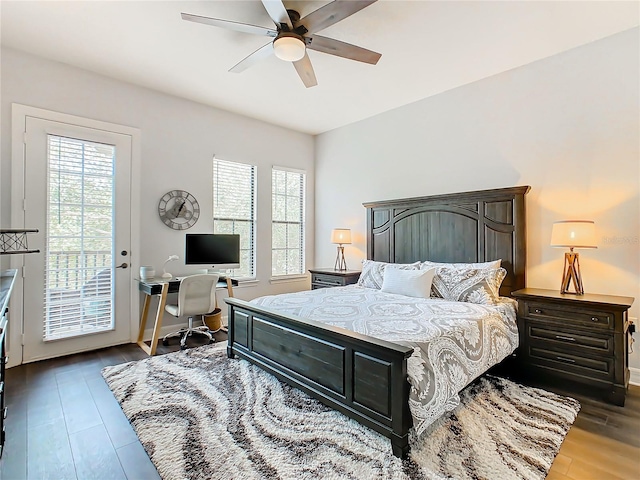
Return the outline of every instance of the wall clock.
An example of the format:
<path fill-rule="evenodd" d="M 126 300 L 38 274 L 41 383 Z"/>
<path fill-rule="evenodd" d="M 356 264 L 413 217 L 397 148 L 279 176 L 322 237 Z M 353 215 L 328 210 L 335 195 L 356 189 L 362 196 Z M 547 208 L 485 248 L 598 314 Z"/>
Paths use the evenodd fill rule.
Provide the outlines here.
<path fill-rule="evenodd" d="M 190 228 L 197 222 L 200 214 L 200 207 L 195 197 L 189 193 L 183 190 L 171 190 L 162 196 L 158 205 L 158 214 L 163 223 L 169 227 L 178 230 L 182 230 Z"/>

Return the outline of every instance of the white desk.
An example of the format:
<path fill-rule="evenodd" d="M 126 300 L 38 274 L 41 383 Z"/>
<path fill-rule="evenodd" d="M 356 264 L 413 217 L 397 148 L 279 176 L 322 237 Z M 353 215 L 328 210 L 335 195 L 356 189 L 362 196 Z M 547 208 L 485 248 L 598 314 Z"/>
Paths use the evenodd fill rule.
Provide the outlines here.
<path fill-rule="evenodd" d="M 139 290 L 146 294 L 141 315 L 139 333 L 137 343 L 141 349 L 151 356 L 155 355 L 159 338 L 168 293 L 175 293 L 179 291 L 180 281 L 185 276 L 178 276 L 170 279 L 156 278 L 149 280 L 136 279 L 139 283 Z M 151 298 L 156 295 L 160 296 L 159 299 L 152 336 L 150 346 L 144 342 L 144 335 Z M 238 285 L 237 281 L 227 277 L 222 277 L 217 284 L 217 288 L 226 288 L 230 297 L 233 297 L 233 285 Z"/>

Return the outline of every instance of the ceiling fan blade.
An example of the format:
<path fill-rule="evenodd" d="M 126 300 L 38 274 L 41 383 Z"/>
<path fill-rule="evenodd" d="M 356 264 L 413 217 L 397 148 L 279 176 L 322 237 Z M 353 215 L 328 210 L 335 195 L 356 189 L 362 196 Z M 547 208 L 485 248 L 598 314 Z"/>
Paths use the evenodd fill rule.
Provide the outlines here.
<path fill-rule="evenodd" d="M 330 54 L 341 57 L 375 65 L 381 57 L 381 54 L 370 50 L 331 38 L 314 35 L 305 37 L 307 41 L 307 48 L 321 52 Z"/>
<path fill-rule="evenodd" d="M 230 72 L 239 73 L 254 65 L 263 59 L 267 57 L 273 53 L 273 43 L 269 41 L 269 43 L 261 47 L 248 56 L 246 57 L 229 70 Z"/>
<path fill-rule="evenodd" d="M 313 68 L 308 55 L 305 51 L 305 56 L 300 60 L 293 62 L 295 68 L 298 74 L 307 88 L 318 85 Z"/>
<path fill-rule="evenodd" d="M 245 33 L 254 34 L 272 37 L 277 37 L 277 31 L 269 28 L 225 20 L 224 20 L 185 13 L 181 13 L 182 19 L 185 20 L 233 30 Z"/>
<path fill-rule="evenodd" d="M 346 18 L 372 4 L 378 0 L 336 0 L 318 9 L 301 19 L 298 23 L 304 25 L 309 34 L 326 28 Z"/>
<path fill-rule="evenodd" d="M 293 26 L 291 20 L 282 0 L 261 0 L 267 12 L 279 29 L 283 23 L 288 26 L 289 30 L 293 30 Z"/>

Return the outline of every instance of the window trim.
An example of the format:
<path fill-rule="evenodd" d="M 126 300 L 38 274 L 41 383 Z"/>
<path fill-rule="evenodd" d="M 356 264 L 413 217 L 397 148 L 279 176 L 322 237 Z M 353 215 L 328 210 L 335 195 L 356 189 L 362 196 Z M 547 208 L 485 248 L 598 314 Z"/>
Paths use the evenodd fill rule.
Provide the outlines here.
<path fill-rule="evenodd" d="M 269 280 L 271 284 L 286 283 L 290 283 L 299 282 L 305 280 L 309 278 L 309 274 L 283 274 L 285 275 L 273 276 Z"/>

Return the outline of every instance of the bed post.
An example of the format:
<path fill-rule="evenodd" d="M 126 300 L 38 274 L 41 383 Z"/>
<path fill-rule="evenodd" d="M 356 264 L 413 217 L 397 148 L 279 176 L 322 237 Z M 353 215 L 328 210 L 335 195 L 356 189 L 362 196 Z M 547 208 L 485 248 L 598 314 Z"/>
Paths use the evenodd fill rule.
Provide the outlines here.
<path fill-rule="evenodd" d="M 391 376 L 393 380 L 392 391 L 401 392 L 401 396 L 392 399 L 392 411 L 391 415 L 393 432 L 390 436 L 393 454 L 397 457 L 404 458 L 409 454 L 409 437 L 408 433 L 413 423 L 408 401 L 410 392 L 410 385 L 407 379 L 407 363 L 406 360 L 401 364 L 392 366 L 394 370 Z"/>

